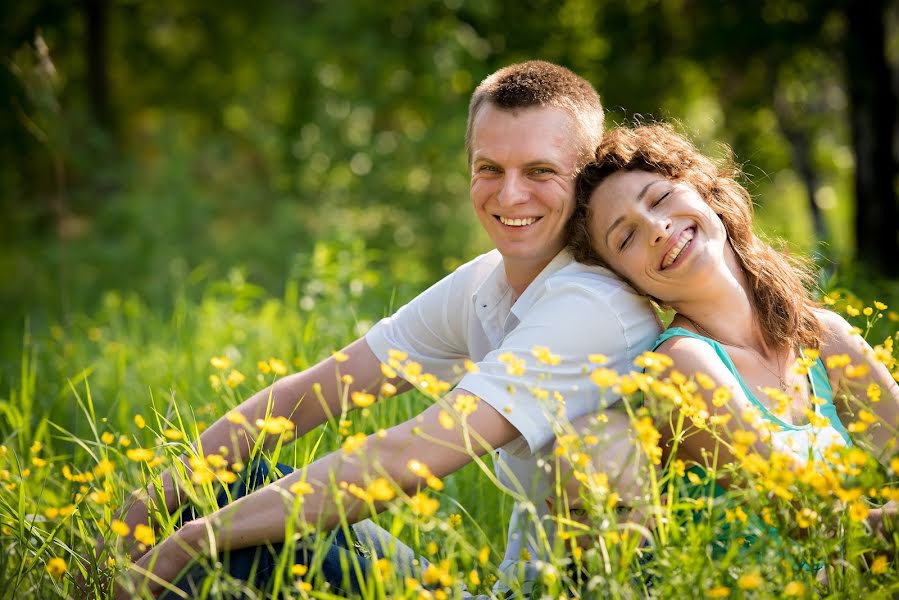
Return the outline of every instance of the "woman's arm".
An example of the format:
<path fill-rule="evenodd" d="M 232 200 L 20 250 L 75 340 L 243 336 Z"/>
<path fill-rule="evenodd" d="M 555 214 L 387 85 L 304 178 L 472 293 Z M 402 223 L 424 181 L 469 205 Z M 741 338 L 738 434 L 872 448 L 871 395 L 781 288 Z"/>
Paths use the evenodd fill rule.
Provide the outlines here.
<path fill-rule="evenodd" d="M 369 481 L 376 477 L 387 477 L 406 493 L 424 484 L 420 477 L 407 468 L 409 459 L 418 459 L 427 465 L 433 475 L 442 477 L 457 470 L 475 458 L 518 437 L 519 433 L 504 416 L 485 403 L 479 402 L 477 411 L 468 416 L 465 424 L 458 422 L 447 430 L 438 415 L 458 394 L 467 394 L 462 390 L 455 390 L 442 402 L 431 406 L 420 415 L 381 434 L 370 435 L 361 447 L 351 454 L 339 450 L 205 517 L 188 523 L 137 562 L 131 580 L 139 582 L 147 578 L 151 589 L 161 589 L 160 581 L 172 581 L 197 551 L 206 547 L 218 552 L 284 541 L 286 521 L 292 516 L 294 495 L 289 489 L 296 483 L 304 480 L 312 486 L 313 492 L 303 496 L 299 518 L 326 531 L 336 526 L 342 512 L 351 523 L 364 517 L 368 506 L 347 492 L 333 494 L 333 483 L 355 485 L 364 489 Z"/>
<path fill-rule="evenodd" d="M 879 460 L 884 461 L 890 458 L 883 452 L 895 447 L 896 429 L 899 424 L 899 387 L 886 366 L 878 360 L 872 348 L 853 328 L 846 320 L 833 312 L 822 310 L 816 313 L 825 331 L 821 346 L 821 355 L 826 364 L 828 360 L 843 355 L 848 356 L 852 369 L 848 371 L 845 365 L 828 367 L 828 373 L 836 400 L 838 393 L 843 393 L 844 402 L 834 402 L 842 421 L 847 424 L 858 420 L 860 409 L 868 410 L 877 416 L 880 422 L 872 424 L 864 433 L 872 447 L 879 455 Z M 873 396 L 869 394 L 872 384 L 878 391 Z M 858 400 L 859 404 L 852 405 L 851 398 Z"/>

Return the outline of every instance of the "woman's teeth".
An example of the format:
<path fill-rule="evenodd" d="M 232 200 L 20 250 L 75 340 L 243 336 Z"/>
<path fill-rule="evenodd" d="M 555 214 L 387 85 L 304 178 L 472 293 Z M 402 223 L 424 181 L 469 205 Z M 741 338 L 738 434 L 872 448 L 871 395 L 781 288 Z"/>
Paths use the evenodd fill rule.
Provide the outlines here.
<path fill-rule="evenodd" d="M 499 219 L 504 225 L 513 226 L 517 227 L 530 225 L 537 221 L 536 217 L 517 219 L 510 219 L 500 216 Z"/>
<path fill-rule="evenodd" d="M 692 228 L 688 228 L 681 233 L 677 243 L 665 257 L 662 263 L 662 269 L 666 268 L 672 264 L 679 256 L 693 238 L 695 234 L 695 230 Z"/>

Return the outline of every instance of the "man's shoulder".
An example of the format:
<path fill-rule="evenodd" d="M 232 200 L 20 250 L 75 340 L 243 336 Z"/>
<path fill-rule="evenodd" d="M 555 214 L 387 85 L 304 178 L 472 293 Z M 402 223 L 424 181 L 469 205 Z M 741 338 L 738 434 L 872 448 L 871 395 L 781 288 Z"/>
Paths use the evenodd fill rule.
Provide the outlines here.
<path fill-rule="evenodd" d="M 623 280 L 608 268 L 596 265 L 587 265 L 573 260 L 552 274 L 545 282 L 547 289 L 551 289 L 566 286 L 574 286 L 579 287 L 590 293 L 600 296 L 612 296 L 621 294 L 628 295 L 637 295 L 635 291 Z"/>
<path fill-rule="evenodd" d="M 492 276 L 498 268 L 502 268 L 503 258 L 499 251 L 495 249 L 483 254 L 482 254 L 455 268 L 447 277 L 452 277 L 457 286 L 460 284 L 467 287 L 477 287 L 482 282 Z"/>

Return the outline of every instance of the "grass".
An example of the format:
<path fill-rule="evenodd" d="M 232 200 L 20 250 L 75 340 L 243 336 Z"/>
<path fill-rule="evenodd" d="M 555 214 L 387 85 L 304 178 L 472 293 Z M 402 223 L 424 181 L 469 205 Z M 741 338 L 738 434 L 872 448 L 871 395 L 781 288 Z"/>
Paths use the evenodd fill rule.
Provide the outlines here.
<path fill-rule="evenodd" d="M 273 297 L 235 273 L 225 281 L 198 281 L 198 297 L 176 294 L 170 312 L 153 309 L 136 296 L 108 291 L 94 311 L 78 314 L 66 325 L 25 325 L 19 365 L 5 381 L 0 411 L 0 597 L 75 597 L 74 576 L 111 561 L 114 569 L 126 564 L 113 516 L 130 492 L 156 479 L 209 423 L 288 369 L 303 369 L 343 346 L 379 316 L 359 295 L 348 295 L 342 281 L 355 279 L 352 270 L 318 277 L 314 307 L 300 301 L 310 287 L 288 282 L 283 297 Z M 613 477 L 587 466 L 584 458 L 612 441 L 599 425 L 596 440 L 577 435 L 560 421 L 561 451 L 551 460 L 570 462 L 587 484 L 587 525 L 562 508 L 555 521 L 562 535 L 546 539 L 549 559 L 539 563 L 535 594 L 610 597 L 768 597 L 772 596 L 891 597 L 899 588 L 895 534 L 870 535 L 865 518 L 876 502 L 894 498 L 893 469 L 882 468 L 866 453 L 845 453 L 807 472 L 794 471 L 772 459 L 719 468 L 735 481 L 729 492 L 716 498 L 705 475 L 680 462 L 639 469 L 642 488 L 631 503 L 658 523 L 650 532 L 647 518 L 621 512 Z M 363 597 L 459 596 L 463 581 L 472 592 L 487 593 L 498 576 L 514 494 L 499 490 L 474 463 L 414 498 L 400 493 L 378 521 L 435 564 L 417 583 L 408 581 L 383 565 Z M 281 445 L 256 457 L 297 466 L 344 446 L 354 433 L 369 433 L 411 417 L 434 400 L 416 392 L 341 416 L 290 445 Z M 648 392 L 645 408 L 630 403 L 632 449 L 651 462 L 659 443 L 655 427 L 676 413 L 675 430 L 688 434 L 697 425 L 687 410 L 672 414 L 672 398 L 691 398 L 691 382 L 651 382 L 638 373 L 623 381 L 615 377 L 602 385 Z M 284 597 L 330 597 L 318 579 L 315 559 L 299 567 L 284 553 L 274 585 Z M 207 457 L 211 479 L 195 483 L 192 501 L 199 513 L 212 511 L 217 479 L 240 477 Z M 874 315 L 853 317 L 874 344 L 896 331 L 895 312 L 875 310 Z M 212 597 L 256 594 L 238 582 L 214 576 L 205 591 Z M 147 545 L 171 533 L 178 518 L 158 514 L 155 535 L 146 530 L 139 535 Z M 399 493 L 386 482 L 374 482 L 356 494 L 366 499 Z M 860 301 L 845 291 L 829 296 L 843 313 L 854 313 Z M 710 427 L 722 444 L 735 442 L 725 423 Z M 115 542 L 97 559 L 91 548 L 98 535 Z M 288 546 L 308 537 L 310 527 L 300 525 L 288 539 Z M 827 566 L 828 586 L 817 583 L 813 566 Z M 103 598 L 107 592 L 94 583 L 92 594 Z"/>

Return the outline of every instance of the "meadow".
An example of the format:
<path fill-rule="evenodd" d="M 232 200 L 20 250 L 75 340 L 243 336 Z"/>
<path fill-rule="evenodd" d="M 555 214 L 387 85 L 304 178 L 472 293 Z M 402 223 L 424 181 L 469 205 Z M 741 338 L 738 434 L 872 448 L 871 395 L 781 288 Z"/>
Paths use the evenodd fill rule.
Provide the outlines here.
<path fill-rule="evenodd" d="M 193 274 L 191 291 L 174 295 L 169 308 L 151 307 L 136 294 L 106 291 L 94 309 L 80 314 L 69 324 L 27 324 L 16 371 L 5 379 L 0 411 L 0 541 L 0 587 L 3 597 L 83 597 L 74 585 L 79 573 L 112 572 L 128 564 L 122 550 L 126 538 L 150 547 L 177 527 L 177 516 L 158 514 L 151 526 L 130 532 L 115 512 L 131 491 L 157 479 L 207 426 L 244 397 L 292 370 L 307 367 L 357 337 L 379 316 L 364 282 L 367 263 L 352 249 L 320 243 L 300 276 L 287 282 L 278 297 L 247 281 L 238 270 L 220 281 Z M 644 492 L 624 509 L 612 480 L 586 460 L 606 445 L 600 415 L 595 436 L 576 435 L 561 417 L 558 422 L 559 450 L 546 462 L 567 461 L 585 486 L 586 515 L 577 518 L 562 505 L 554 521 L 559 534 L 545 538 L 548 560 L 538 562 L 534 597 L 891 597 L 899 587 L 895 534 L 891 527 L 872 532 L 868 518 L 880 503 L 899 498 L 899 458 L 884 457 L 885 468 L 859 446 L 803 471 L 774 456 L 767 461 L 745 450 L 739 463 L 701 470 L 674 458 L 661 465 L 658 428 L 669 419 L 682 435 L 701 427 L 736 449 L 764 432 L 729 431 L 727 419 L 707 420 L 696 386 L 715 386 L 702 378 L 660 377 L 666 357 L 648 353 L 624 376 L 590 363 L 597 394 L 625 394 Z M 489 458 L 442 480 L 427 478 L 418 492 L 407 496 L 382 477 L 363 488 L 344 490 L 365 502 L 387 501 L 389 508 L 376 519 L 433 563 L 416 581 L 399 576 L 382 560 L 362 598 L 460 597 L 462 583 L 473 593 L 488 593 L 499 573 L 509 513 L 517 495 L 494 485 Z M 279 438 L 278 445 L 253 457 L 298 466 L 333 450 L 351 452 L 357 438 L 410 417 L 437 398 L 424 389 L 369 405 L 373 399 L 345 398 L 346 412 L 292 444 L 292 427 L 277 419 L 245 425 L 260 434 Z M 869 304 L 841 288 L 833 288 L 822 299 L 859 327 L 894 373 L 897 312 L 880 300 Z M 227 449 L 193 457 L 190 499 L 198 512 L 210 511 L 217 490 L 241 477 L 244 464 L 229 464 Z M 336 596 L 319 582 L 316 561 L 296 566 L 285 553 L 273 590 L 288 598 Z M 258 597 L 261 592 L 214 575 L 203 588 L 208 597 Z M 312 535 L 314 524 L 298 524 L 289 537 L 289 545 L 326 538 Z M 398 357 L 391 366 L 420 384 L 428 378 Z M 855 432 L 879 426 L 871 412 L 859 408 Z M 725 475 L 734 482 L 727 494 L 715 496 L 710 477 Z M 109 587 L 91 578 L 89 596 L 107 598 Z M 875 389 L 858 392 L 859 407 L 879 399 Z M 446 407 L 452 418 L 465 419 L 465 408 Z M 92 550 L 97 537 L 108 540 L 100 556 Z M 819 567 L 826 568 L 828 583 L 815 580 Z M 551 360 L 551 350 L 537 348 L 534 355 Z M 514 596 L 522 594 L 519 581 L 510 581 Z M 835 362 L 831 368 L 857 368 Z"/>

